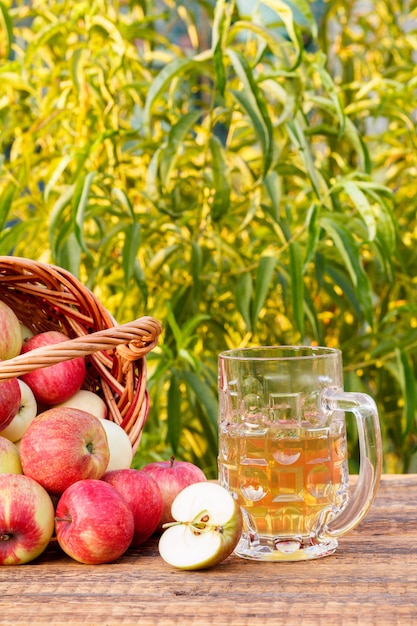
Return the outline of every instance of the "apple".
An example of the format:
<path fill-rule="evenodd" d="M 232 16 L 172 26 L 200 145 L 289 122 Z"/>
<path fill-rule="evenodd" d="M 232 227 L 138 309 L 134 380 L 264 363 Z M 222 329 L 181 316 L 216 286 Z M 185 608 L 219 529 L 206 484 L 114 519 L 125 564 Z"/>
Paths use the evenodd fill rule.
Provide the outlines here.
<path fill-rule="evenodd" d="M 95 479 L 101 478 L 107 468 L 110 456 L 109 448 L 105 431 L 100 420 L 91 414 L 82 410 L 69 407 L 56 407 L 47 410 L 37 415 L 24 434 L 20 442 L 20 456 L 24 474 L 29 476 L 40 483 L 50 494 L 58 495 L 63 493 L 71 484 L 79 480 L 88 478 Z"/>
<path fill-rule="evenodd" d="M 111 420 L 99 418 L 106 432 L 110 454 L 110 459 L 106 471 L 130 468 L 133 458 L 133 449 L 129 437 L 123 428 Z"/>
<path fill-rule="evenodd" d="M 33 560 L 45 550 L 54 532 L 54 507 L 51 499 L 45 489 L 34 480 L 22 474 L 0 474 L 0 565 L 17 565 L 27 563 Z"/>
<path fill-rule="evenodd" d="M 166 529 L 160 537 L 158 547 L 161 557 L 169 564 L 180 569 L 189 570 L 204 569 L 218 564 L 231 554 L 239 541 L 242 529 L 242 515 L 239 505 L 225 488 L 216 483 L 208 481 L 201 483 L 195 483 L 186 487 L 177 495 L 172 504 L 172 515 L 175 521 L 165 525 Z"/>
<path fill-rule="evenodd" d="M 0 435 L 0 474 L 8 473 L 17 474 L 23 474 L 22 470 L 19 451 L 16 445 L 8 439 Z"/>
<path fill-rule="evenodd" d="M 29 385 L 33 392 L 38 403 L 50 406 L 64 401 L 69 398 L 80 389 L 84 381 L 86 373 L 86 366 L 84 357 L 78 357 L 67 361 L 62 361 L 47 367 L 41 367 L 22 375 L 21 379 Z M 54 345 L 69 340 L 65 334 L 58 331 L 46 331 L 36 334 L 27 340 L 22 346 L 21 353 L 24 354 L 35 349 L 50 345 Z"/>
<path fill-rule="evenodd" d="M 133 514 L 127 502 L 112 485 L 102 480 L 92 479 L 86 479 L 77 482 L 68 487 L 59 499 L 56 510 L 55 522 L 56 538 L 63 551 L 75 560 L 85 564 L 96 564 L 113 562 L 121 556 L 130 545 L 134 531 L 134 521 Z"/>
<path fill-rule="evenodd" d="M 5 360 L 10 359 L 20 354 L 23 342 L 20 321 L 12 309 L 4 302 L 0 300 L 0 360 Z"/>
<path fill-rule="evenodd" d="M 1 436 L 5 437 L 13 442 L 20 440 L 32 421 L 36 417 L 38 408 L 34 394 L 28 385 L 22 380 L 18 379 L 18 383 L 20 388 L 21 399 L 19 405 L 19 409 L 8 426 L 1 430 Z"/>
<path fill-rule="evenodd" d="M 80 409 L 88 412 L 98 417 L 103 419 L 107 417 L 107 406 L 104 400 L 97 394 L 88 390 L 81 389 L 64 401 L 59 402 L 54 406 L 67 406 Z"/>
<path fill-rule="evenodd" d="M 133 457 L 133 449 L 129 438 L 125 430 L 119 425 L 107 418 L 107 406 L 104 400 L 97 394 L 88 390 L 81 389 L 72 396 L 63 402 L 59 403 L 54 406 L 63 407 L 72 407 L 87 411 L 91 413 L 102 420 L 102 424 L 106 432 L 110 451 L 110 459 L 106 471 L 121 469 L 130 468 Z"/>
<path fill-rule="evenodd" d="M 149 475 L 137 469 L 125 469 L 109 471 L 104 474 L 103 479 L 114 487 L 124 498 L 130 507 L 133 514 L 135 527 L 131 546 L 136 547 L 144 542 L 155 532 L 159 525 L 163 510 L 163 502 L 162 495 L 158 486 L 154 479 Z"/>
<path fill-rule="evenodd" d="M 171 506 L 173 501 L 179 492 L 187 486 L 194 483 L 207 481 L 207 479 L 203 471 L 198 467 L 190 462 L 182 461 L 178 461 L 172 456 L 169 461 L 157 461 L 149 463 L 140 469 L 145 472 L 151 475 L 157 483 L 161 491 L 164 503 L 164 510 L 161 518 L 160 531 L 163 524 L 173 521 L 171 510 Z"/>
<path fill-rule="evenodd" d="M 19 411 L 21 400 L 21 395 L 20 386 L 17 378 L 13 377 L 5 380 L 0 380 L 0 432 L 10 424 Z"/>
<path fill-rule="evenodd" d="M 23 323 L 21 323 L 22 344 L 24 343 L 36 333 L 30 328 L 30 327 Z"/>

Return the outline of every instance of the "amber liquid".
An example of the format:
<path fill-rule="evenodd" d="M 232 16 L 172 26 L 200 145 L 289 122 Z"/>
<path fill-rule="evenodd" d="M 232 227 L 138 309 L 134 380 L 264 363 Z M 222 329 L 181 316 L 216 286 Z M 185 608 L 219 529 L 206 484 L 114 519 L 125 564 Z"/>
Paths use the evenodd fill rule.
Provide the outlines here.
<path fill-rule="evenodd" d="M 307 427 L 264 429 L 257 432 L 243 432 L 242 426 L 221 424 L 219 432 L 219 480 L 234 496 L 240 504 L 244 514 L 246 539 L 255 546 L 266 545 L 265 550 L 273 549 L 291 539 L 302 548 L 314 542 L 317 529 L 323 522 L 324 517 L 333 516 L 343 509 L 349 496 L 346 437 L 343 422 L 330 428 L 311 428 Z"/>

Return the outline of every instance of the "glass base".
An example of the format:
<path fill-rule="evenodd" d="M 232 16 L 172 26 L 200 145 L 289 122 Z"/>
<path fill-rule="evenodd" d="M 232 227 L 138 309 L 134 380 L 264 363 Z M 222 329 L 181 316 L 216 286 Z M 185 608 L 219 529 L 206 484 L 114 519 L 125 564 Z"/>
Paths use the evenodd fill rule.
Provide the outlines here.
<path fill-rule="evenodd" d="M 334 539 L 326 542 L 316 542 L 312 537 L 269 537 L 256 535 L 252 537 L 244 531 L 240 540 L 233 553 L 242 558 L 260 561 L 264 561 L 281 562 L 285 561 L 289 562 L 310 560 L 328 556 L 334 553 L 338 545 L 338 541 Z"/>

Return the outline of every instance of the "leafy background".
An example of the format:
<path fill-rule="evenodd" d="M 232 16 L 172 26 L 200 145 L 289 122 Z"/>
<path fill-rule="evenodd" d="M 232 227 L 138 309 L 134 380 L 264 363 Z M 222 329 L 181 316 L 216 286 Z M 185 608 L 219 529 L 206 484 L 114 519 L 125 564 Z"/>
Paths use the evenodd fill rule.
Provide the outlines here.
<path fill-rule="evenodd" d="M 217 355 L 222 349 L 257 344 L 313 344 L 337 346 L 343 350 L 346 388 L 369 392 L 378 403 L 384 440 L 384 472 L 417 471 L 416 379 L 417 313 L 416 147 L 417 9 L 416 2 L 335 0 L 200 1 L 106 0 L 0 0 L 0 254 L 28 257 L 65 266 L 90 287 L 121 323 L 148 313 L 163 322 L 164 332 L 159 345 L 148 357 L 151 410 L 135 462 L 138 467 L 152 459 L 174 455 L 196 462 L 210 476 L 216 476 L 217 434 Z M 351 423 L 351 468 L 356 469 L 355 430 Z"/>

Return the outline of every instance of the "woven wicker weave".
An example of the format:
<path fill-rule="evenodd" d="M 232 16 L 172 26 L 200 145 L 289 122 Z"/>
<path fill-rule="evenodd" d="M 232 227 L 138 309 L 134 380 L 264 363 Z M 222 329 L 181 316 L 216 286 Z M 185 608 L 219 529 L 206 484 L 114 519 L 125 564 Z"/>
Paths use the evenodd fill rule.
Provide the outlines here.
<path fill-rule="evenodd" d="M 37 349 L 0 363 L 0 380 L 21 375 L 35 369 L 80 356 L 86 356 L 87 373 L 84 388 L 98 393 L 106 402 L 108 409 L 108 418 L 122 426 L 128 435 L 134 452 L 136 452 L 149 409 L 149 401 L 146 386 L 146 354 L 156 346 L 161 332 L 161 324 L 150 316 L 142 317 L 130 323 L 118 325 L 92 292 L 81 283 L 69 272 L 59 267 L 18 257 L 0 256 L 0 298 L 12 308 L 22 323 L 36 333 L 48 330 L 59 330 L 68 336 L 69 340 L 56 345 Z"/>

